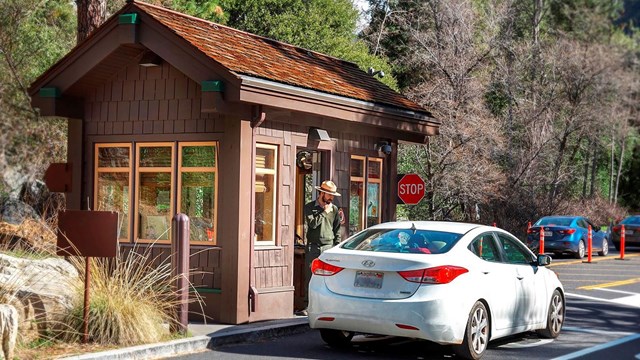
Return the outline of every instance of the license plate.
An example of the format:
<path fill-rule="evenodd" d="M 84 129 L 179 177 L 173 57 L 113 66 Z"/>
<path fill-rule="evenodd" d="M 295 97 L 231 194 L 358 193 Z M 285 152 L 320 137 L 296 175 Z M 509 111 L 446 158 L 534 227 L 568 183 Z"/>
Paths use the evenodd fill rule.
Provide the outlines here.
<path fill-rule="evenodd" d="M 380 289 L 382 287 L 383 277 L 383 273 L 379 272 L 363 271 L 357 271 L 356 273 L 354 285 L 355 287 L 370 288 Z"/>
<path fill-rule="evenodd" d="M 547 237 L 551 237 L 553 234 L 553 232 L 551 231 L 544 231 L 544 236 Z"/>
<path fill-rule="evenodd" d="M 631 235 L 635 232 L 632 230 L 625 230 L 625 234 L 627 235 Z"/>

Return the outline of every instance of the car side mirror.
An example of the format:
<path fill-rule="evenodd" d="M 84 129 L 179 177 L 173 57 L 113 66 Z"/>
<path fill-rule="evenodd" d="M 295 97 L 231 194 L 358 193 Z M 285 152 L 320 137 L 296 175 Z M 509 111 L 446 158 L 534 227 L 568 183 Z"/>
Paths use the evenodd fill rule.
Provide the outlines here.
<path fill-rule="evenodd" d="M 547 266 L 551 264 L 551 257 L 548 255 L 541 254 L 537 255 L 537 265 L 540 266 Z"/>

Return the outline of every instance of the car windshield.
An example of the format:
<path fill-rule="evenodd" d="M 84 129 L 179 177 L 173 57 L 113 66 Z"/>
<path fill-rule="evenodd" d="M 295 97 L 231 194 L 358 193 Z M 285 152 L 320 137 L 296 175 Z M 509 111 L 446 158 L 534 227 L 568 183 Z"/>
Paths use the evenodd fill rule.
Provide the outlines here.
<path fill-rule="evenodd" d="M 462 234 L 452 233 L 439 231 L 423 230 L 399 229 L 367 229 L 357 234 L 342 245 L 342 248 L 353 250 L 384 252 L 407 253 L 436 254 L 444 253 L 450 250 L 453 246 L 462 236 Z"/>
<path fill-rule="evenodd" d="M 573 218 L 560 217 L 548 217 L 538 220 L 535 225 L 550 226 L 570 226 L 573 220 Z"/>
<path fill-rule="evenodd" d="M 640 225 L 640 216 L 632 216 L 634 217 L 629 217 L 620 222 L 622 223 L 620 224 L 629 224 Z"/>

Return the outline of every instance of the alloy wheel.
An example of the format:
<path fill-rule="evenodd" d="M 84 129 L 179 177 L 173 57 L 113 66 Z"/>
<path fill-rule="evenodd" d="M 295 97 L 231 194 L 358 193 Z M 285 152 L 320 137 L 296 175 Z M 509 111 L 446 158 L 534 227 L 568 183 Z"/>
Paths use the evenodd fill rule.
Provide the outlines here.
<path fill-rule="evenodd" d="M 550 313 L 549 326 L 552 333 L 557 334 L 559 333 L 562 327 L 564 319 L 564 305 L 563 300 L 560 294 L 556 292 L 552 299 Z"/>
<path fill-rule="evenodd" d="M 578 245 L 578 249 L 577 256 L 579 256 L 580 259 L 584 258 L 585 254 L 585 246 L 583 241 L 581 240 L 580 240 Z"/>
<path fill-rule="evenodd" d="M 471 325 L 471 331 L 470 335 L 471 339 L 471 344 L 474 351 L 478 354 L 482 354 L 486 348 L 488 343 L 488 318 L 484 307 L 478 307 L 472 316 Z"/>

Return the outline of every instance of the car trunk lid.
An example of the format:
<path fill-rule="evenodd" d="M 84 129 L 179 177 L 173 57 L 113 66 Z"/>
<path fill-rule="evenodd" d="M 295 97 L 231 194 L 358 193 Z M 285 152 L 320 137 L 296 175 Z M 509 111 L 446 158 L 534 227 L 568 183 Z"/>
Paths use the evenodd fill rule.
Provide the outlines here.
<path fill-rule="evenodd" d="M 437 265 L 428 259 L 437 259 L 441 255 L 419 254 L 403 254 L 400 258 L 397 253 L 391 253 L 347 250 L 340 253 L 332 253 L 328 256 L 322 256 L 321 260 L 329 264 L 341 267 L 343 270 L 332 276 L 324 277 L 325 284 L 330 291 L 341 295 L 381 299 L 400 299 L 407 298 L 413 295 L 422 284 L 406 280 L 397 272 L 404 271 L 422 269 Z"/>

